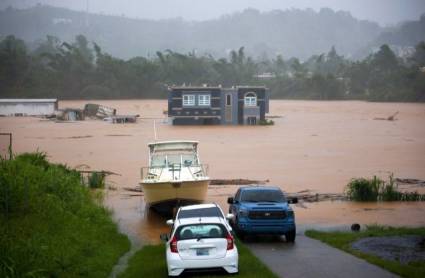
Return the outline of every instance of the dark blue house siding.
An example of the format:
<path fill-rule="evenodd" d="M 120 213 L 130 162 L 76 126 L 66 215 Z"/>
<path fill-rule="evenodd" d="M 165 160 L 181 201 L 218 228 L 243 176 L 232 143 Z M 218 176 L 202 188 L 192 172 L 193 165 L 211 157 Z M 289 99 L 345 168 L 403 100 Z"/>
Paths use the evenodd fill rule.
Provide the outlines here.
<path fill-rule="evenodd" d="M 220 124 L 221 102 L 221 88 L 177 88 L 172 90 L 169 92 L 168 103 L 168 115 L 173 118 L 173 124 L 187 125 L 194 124 L 196 125 L 201 124 Z M 195 102 L 193 106 L 183 106 L 183 95 L 195 95 Z M 210 106 L 205 106 L 199 105 L 199 95 L 210 95 Z"/>
<path fill-rule="evenodd" d="M 235 87 L 226 89 L 218 87 L 174 87 L 170 89 L 168 97 L 168 116 L 172 119 L 172 124 L 179 125 L 193 125 L 216 124 L 248 124 L 247 118 L 257 120 L 265 120 L 265 115 L 268 111 L 268 93 L 266 87 L 251 87 Z M 244 107 L 244 100 L 245 94 L 250 92 L 256 93 L 257 101 L 257 107 Z M 183 95 L 194 95 L 194 106 L 183 106 Z M 210 106 L 204 106 L 199 104 L 199 95 L 210 95 Z M 226 96 L 231 94 L 231 105 L 226 105 Z"/>
<path fill-rule="evenodd" d="M 268 107 L 268 99 L 267 92 L 266 88 L 258 87 L 242 87 L 238 88 L 238 123 L 240 124 L 244 124 L 244 98 L 247 93 L 252 92 L 256 94 L 257 98 L 257 106 L 259 106 L 260 110 L 260 120 L 265 120 L 265 116 L 266 110 Z M 266 103 L 267 103 L 267 107 L 266 107 Z"/>

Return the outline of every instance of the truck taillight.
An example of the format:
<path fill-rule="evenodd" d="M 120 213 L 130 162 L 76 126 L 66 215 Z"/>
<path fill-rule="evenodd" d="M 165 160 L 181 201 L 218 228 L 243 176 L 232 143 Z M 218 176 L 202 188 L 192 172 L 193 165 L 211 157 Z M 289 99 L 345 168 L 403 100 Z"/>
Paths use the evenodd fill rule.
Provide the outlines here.
<path fill-rule="evenodd" d="M 177 244 L 177 240 L 175 236 L 174 235 L 170 243 L 170 248 L 171 252 L 176 253 L 178 253 Z"/>
<path fill-rule="evenodd" d="M 234 241 L 233 236 L 229 233 L 228 232 L 226 237 L 227 243 L 227 250 L 232 250 L 234 247 Z"/>

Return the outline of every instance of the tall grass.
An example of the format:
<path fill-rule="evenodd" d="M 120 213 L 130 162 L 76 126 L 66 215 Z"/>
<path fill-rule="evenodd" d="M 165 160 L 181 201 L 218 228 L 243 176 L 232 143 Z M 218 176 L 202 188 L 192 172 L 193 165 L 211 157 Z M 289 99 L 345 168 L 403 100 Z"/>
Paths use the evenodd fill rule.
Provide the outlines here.
<path fill-rule="evenodd" d="M 349 199 L 356 201 L 425 201 L 425 195 L 420 194 L 417 192 L 402 192 L 398 190 L 398 186 L 394 179 L 392 173 L 389 177 L 388 181 L 381 180 L 375 176 L 371 179 L 359 178 L 353 179 L 348 183 L 346 187 L 345 192 Z"/>
<path fill-rule="evenodd" d="M 111 219 L 110 212 L 95 202 L 89 189 L 81 184 L 80 174 L 64 166 L 49 163 L 43 153 L 20 155 L 11 160 L 0 160 L 0 277 L 72 277 L 76 276 L 89 277 L 106 277 L 120 256 L 129 249 L 129 241 L 126 236 L 118 233 L 117 226 Z"/>
<path fill-rule="evenodd" d="M 100 172 L 92 172 L 88 177 L 88 186 L 91 188 L 104 188 L 105 186 L 105 174 L 104 174 Z"/>
<path fill-rule="evenodd" d="M 379 188 L 383 181 L 379 179 L 375 176 L 373 179 L 369 180 L 364 178 L 352 179 L 347 186 L 346 192 L 350 199 L 357 201 L 377 201 L 379 194 Z"/>

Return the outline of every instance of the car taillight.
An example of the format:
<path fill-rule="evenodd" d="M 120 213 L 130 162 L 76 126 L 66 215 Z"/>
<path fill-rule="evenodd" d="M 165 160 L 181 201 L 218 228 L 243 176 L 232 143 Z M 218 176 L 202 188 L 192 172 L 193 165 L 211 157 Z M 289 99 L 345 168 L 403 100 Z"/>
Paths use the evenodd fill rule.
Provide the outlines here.
<path fill-rule="evenodd" d="M 227 250 L 232 250 L 234 247 L 234 241 L 233 236 L 229 233 L 228 232 L 226 237 L 227 243 Z"/>
<path fill-rule="evenodd" d="M 177 240 L 175 236 L 174 236 L 171 241 L 170 244 L 170 248 L 171 252 L 176 253 L 178 253 L 177 244 Z"/>

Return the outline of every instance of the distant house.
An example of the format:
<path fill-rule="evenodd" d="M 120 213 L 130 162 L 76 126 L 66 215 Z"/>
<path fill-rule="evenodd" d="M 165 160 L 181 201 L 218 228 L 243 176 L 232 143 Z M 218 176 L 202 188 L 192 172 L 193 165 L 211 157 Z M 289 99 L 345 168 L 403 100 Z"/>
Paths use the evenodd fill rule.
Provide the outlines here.
<path fill-rule="evenodd" d="M 15 115 L 24 116 L 52 115 L 58 108 L 58 99 L 0 99 L 0 115 L 7 116 Z"/>
<path fill-rule="evenodd" d="M 168 102 L 168 115 L 173 125 L 194 125 L 213 124 L 234 125 L 241 124 L 254 125 L 265 120 L 265 115 L 269 110 L 269 96 L 268 89 L 263 86 L 256 87 L 252 86 L 238 86 L 230 88 L 212 87 L 190 87 L 182 86 L 180 87 L 172 87 L 169 89 Z"/>

